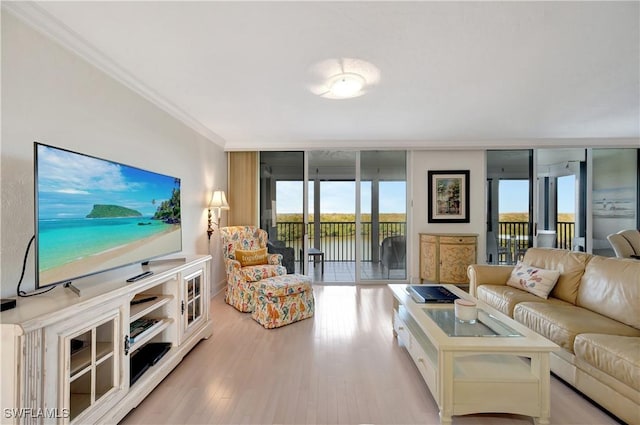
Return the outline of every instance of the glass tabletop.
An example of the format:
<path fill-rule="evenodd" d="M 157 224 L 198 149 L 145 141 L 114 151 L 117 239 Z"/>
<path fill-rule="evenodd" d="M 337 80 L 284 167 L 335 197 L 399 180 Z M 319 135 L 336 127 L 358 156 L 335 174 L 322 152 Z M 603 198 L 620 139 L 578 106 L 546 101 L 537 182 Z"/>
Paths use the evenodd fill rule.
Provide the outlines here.
<path fill-rule="evenodd" d="M 423 310 L 448 336 L 455 337 L 522 337 L 520 333 L 503 323 L 496 317 L 479 308 L 476 323 L 462 322 L 455 317 L 453 306 L 446 308 L 423 308 Z"/>

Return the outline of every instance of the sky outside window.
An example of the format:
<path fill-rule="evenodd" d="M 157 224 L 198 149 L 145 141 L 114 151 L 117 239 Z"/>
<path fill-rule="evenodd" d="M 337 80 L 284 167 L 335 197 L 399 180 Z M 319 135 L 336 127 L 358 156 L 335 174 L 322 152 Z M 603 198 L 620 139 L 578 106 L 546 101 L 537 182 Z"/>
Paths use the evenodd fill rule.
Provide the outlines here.
<path fill-rule="evenodd" d="M 321 182 L 321 204 L 323 213 L 355 213 L 355 182 Z M 500 196 L 499 213 L 528 213 L 529 191 L 529 180 L 500 180 Z M 302 181 L 278 181 L 276 185 L 277 213 L 282 214 L 302 214 L 303 185 Z M 385 181 L 380 183 L 380 213 L 405 213 L 406 199 L 406 182 Z M 571 175 L 557 178 L 558 196 L 558 213 L 575 213 L 575 176 Z M 370 213 L 371 197 L 371 182 L 363 181 L 361 188 L 361 213 Z M 313 182 L 309 182 L 309 211 L 313 212 Z"/>
<path fill-rule="evenodd" d="M 529 209 L 529 180 L 499 180 L 499 214 L 512 213 L 528 213 Z"/>
<path fill-rule="evenodd" d="M 321 184 L 321 207 L 322 213 L 332 213 L 355 214 L 355 181 L 336 182 L 324 181 Z M 302 214 L 303 185 L 302 181 L 276 181 L 277 214 Z M 406 205 L 406 183 L 386 181 L 379 184 L 379 195 L 380 213 L 405 213 Z M 371 181 L 362 181 L 361 186 L 361 213 L 366 214 L 371 213 Z M 313 212 L 314 208 L 313 187 L 313 182 L 309 182 L 309 211 Z"/>
<path fill-rule="evenodd" d="M 568 175 L 557 178 L 558 208 L 558 213 L 568 213 L 575 214 L 575 203 L 576 195 L 575 191 L 576 179 L 575 175 Z"/>
<path fill-rule="evenodd" d="M 499 180 L 499 214 L 512 213 L 528 213 L 529 207 L 529 180 Z M 558 201 L 558 213 L 575 213 L 575 175 L 569 175 L 557 178 Z"/>

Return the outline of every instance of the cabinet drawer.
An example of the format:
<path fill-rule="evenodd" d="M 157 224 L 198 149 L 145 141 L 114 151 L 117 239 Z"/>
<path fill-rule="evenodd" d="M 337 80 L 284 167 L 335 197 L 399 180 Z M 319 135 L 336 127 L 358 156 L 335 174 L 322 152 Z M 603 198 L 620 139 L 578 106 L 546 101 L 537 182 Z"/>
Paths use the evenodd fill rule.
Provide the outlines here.
<path fill-rule="evenodd" d="M 433 235 L 426 235 L 422 234 L 424 235 L 420 235 L 420 240 L 421 242 L 436 243 L 438 238 L 437 236 Z"/>
<path fill-rule="evenodd" d="M 414 340 L 412 335 L 411 339 L 411 343 L 408 350 L 417 367 L 430 390 L 435 395 L 437 390 L 436 381 L 436 372 L 437 364 L 432 363 L 432 361 L 427 355 L 420 344 L 415 340 Z"/>
<path fill-rule="evenodd" d="M 440 243 L 443 244 L 475 244 L 476 242 L 476 237 L 472 236 L 442 236 L 440 239 Z"/>
<path fill-rule="evenodd" d="M 396 332 L 398 341 L 403 345 L 409 349 L 410 343 L 410 335 L 407 328 L 406 324 L 400 318 L 398 312 L 394 312 L 394 317 L 393 324 L 395 332 Z"/>

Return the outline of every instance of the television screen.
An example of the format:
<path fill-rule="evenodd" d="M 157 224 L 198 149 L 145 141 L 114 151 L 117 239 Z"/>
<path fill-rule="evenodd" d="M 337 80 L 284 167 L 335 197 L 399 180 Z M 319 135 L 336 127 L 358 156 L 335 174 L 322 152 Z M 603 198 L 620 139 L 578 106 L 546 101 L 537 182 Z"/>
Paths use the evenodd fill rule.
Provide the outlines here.
<path fill-rule="evenodd" d="M 42 144 L 35 142 L 35 192 L 36 288 L 67 282 L 74 279 L 176 252 L 182 250 L 180 203 L 180 179 L 106 160 Z"/>

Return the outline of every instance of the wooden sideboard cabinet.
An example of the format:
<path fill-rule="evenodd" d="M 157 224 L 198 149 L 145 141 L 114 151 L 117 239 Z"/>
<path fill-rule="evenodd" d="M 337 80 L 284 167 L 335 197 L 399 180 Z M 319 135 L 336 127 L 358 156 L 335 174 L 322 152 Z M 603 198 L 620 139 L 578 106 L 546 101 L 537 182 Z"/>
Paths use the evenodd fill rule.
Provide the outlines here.
<path fill-rule="evenodd" d="M 180 362 L 185 355 L 202 339 L 211 336 L 213 328 L 209 313 L 210 255 L 165 262 L 159 261 L 147 267 L 154 275 L 133 283 L 126 283 L 125 269 L 87 277 L 80 297 L 59 286 L 50 292 L 29 298 L 20 298 L 15 309 L 0 313 L 0 348 L 2 372 L 0 403 L 3 407 L 2 424 L 47 424 L 70 425 L 96 423 L 116 423 L 141 402 Z M 159 346 L 166 350 L 164 355 L 148 353 Z M 140 322 L 154 323 L 140 332 Z"/>
<path fill-rule="evenodd" d="M 468 284 L 467 270 L 468 266 L 477 262 L 477 234 L 449 233 L 420 233 L 420 280 L 425 281 L 452 284 Z"/>

